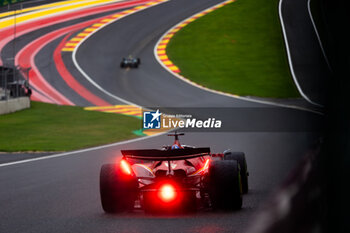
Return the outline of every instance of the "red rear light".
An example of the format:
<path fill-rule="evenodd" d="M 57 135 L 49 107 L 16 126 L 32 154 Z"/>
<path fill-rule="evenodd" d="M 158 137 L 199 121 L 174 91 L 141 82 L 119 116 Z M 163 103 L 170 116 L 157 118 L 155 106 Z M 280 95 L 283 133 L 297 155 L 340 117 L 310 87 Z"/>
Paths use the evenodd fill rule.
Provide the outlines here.
<path fill-rule="evenodd" d="M 203 171 L 207 170 L 209 167 L 209 165 L 210 159 L 207 159 L 203 167 Z"/>
<path fill-rule="evenodd" d="M 177 195 L 175 190 L 174 186 L 173 186 L 169 184 L 163 184 L 165 185 L 161 186 L 159 194 L 160 199 L 165 202 L 170 202 L 174 201 Z"/>
<path fill-rule="evenodd" d="M 210 163 L 210 158 L 208 158 L 205 162 L 203 166 L 204 167 L 202 167 L 193 173 L 188 176 L 194 176 L 203 174 L 208 171 Z"/>
<path fill-rule="evenodd" d="M 122 170 L 125 174 L 130 175 L 132 174 L 132 170 L 130 165 L 126 160 L 122 159 L 120 163 L 121 167 Z"/>

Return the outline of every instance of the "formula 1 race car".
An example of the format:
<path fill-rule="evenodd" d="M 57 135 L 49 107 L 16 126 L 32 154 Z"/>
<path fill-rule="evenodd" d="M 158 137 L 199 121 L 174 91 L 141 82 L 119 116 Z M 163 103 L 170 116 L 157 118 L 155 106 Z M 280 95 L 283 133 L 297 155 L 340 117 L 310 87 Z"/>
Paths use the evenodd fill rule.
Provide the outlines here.
<path fill-rule="evenodd" d="M 119 162 L 112 164 L 106 164 L 102 166 L 100 174 L 100 193 L 103 210 L 108 213 L 116 213 L 138 209 L 142 209 L 147 213 L 162 213 L 194 212 L 200 207 L 205 208 L 210 208 L 216 210 L 237 210 L 241 208 L 242 204 L 242 194 L 248 192 L 248 174 L 246 160 L 243 152 L 233 152 L 229 150 L 219 154 L 210 154 L 210 148 L 197 148 L 186 146 L 180 144 L 178 138 L 181 134 L 175 133 L 168 136 L 175 136 L 175 143 L 171 146 L 166 146 L 159 150 L 152 149 L 142 150 L 122 150 L 122 158 Z"/>
<path fill-rule="evenodd" d="M 134 68 L 138 68 L 138 67 L 141 63 L 140 58 L 134 58 L 130 57 L 128 58 L 123 58 L 120 64 L 120 67 L 123 68 L 128 68 L 126 67 Z"/>

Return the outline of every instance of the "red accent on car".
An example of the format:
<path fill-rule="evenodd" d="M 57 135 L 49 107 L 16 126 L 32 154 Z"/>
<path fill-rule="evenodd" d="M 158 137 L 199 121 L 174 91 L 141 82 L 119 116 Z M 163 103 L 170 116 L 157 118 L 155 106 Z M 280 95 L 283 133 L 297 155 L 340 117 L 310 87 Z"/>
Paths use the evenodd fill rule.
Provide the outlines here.
<path fill-rule="evenodd" d="M 132 170 L 130 165 L 126 160 L 122 159 L 120 163 L 121 167 L 123 172 L 128 175 L 132 175 Z"/>
<path fill-rule="evenodd" d="M 224 154 L 222 153 L 218 153 L 214 154 L 211 154 L 212 157 L 219 157 L 223 158 L 224 156 Z"/>
<path fill-rule="evenodd" d="M 205 163 L 203 167 L 203 171 L 204 171 L 208 170 L 209 166 L 210 158 L 208 158 Z"/>

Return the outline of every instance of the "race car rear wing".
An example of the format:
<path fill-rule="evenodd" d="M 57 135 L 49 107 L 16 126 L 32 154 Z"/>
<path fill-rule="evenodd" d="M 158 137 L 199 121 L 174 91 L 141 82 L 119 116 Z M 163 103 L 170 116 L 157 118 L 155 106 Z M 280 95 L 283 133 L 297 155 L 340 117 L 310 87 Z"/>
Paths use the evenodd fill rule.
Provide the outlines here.
<path fill-rule="evenodd" d="M 143 150 L 121 150 L 122 155 L 126 158 L 134 159 L 147 160 L 167 161 L 168 160 L 180 160 L 193 158 L 208 155 L 210 154 L 210 148 L 184 148 L 186 149 L 164 150 L 149 149 Z"/>

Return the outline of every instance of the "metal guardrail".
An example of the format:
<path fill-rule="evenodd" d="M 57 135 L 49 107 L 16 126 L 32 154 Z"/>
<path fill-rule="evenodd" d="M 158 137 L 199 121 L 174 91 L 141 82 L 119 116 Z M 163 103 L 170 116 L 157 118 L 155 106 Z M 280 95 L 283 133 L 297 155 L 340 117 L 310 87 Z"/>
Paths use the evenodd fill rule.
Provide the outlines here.
<path fill-rule="evenodd" d="M 30 82 L 23 77 L 21 72 L 29 72 L 29 69 L 25 70 L 21 70 L 20 68 L 16 67 L 15 68 L 11 67 L 0 67 L 0 101 L 3 100 L 7 100 L 11 98 L 15 98 L 27 96 L 31 97 L 30 96 L 32 92 L 29 83 Z"/>

